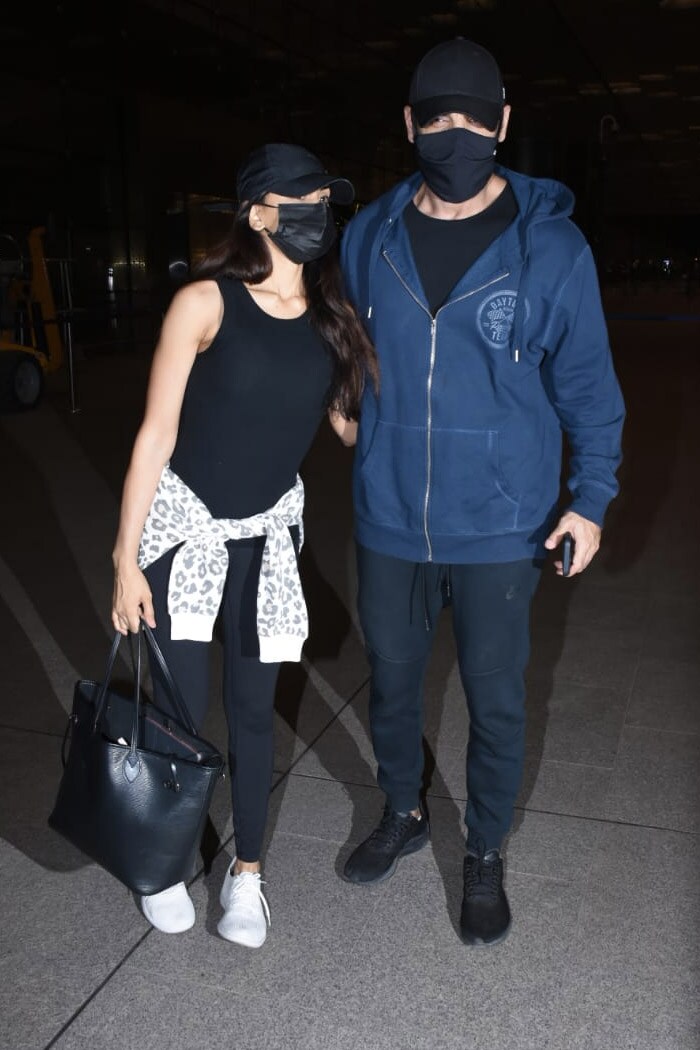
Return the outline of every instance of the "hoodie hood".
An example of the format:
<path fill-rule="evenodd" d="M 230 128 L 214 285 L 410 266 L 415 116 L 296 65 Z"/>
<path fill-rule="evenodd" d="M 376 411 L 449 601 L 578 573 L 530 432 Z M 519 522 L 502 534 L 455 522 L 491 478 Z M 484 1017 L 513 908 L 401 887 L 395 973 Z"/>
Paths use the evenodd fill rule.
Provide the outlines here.
<path fill-rule="evenodd" d="M 535 230 L 543 223 L 568 219 L 573 211 L 575 199 L 570 189 L 556 180 L 526 176 L 496 164 L 495 172 L 508 181 L 517 202 L 519 215 L 504 238 L 503 249 L 510 254 L 515 252 L 522 265 L 522 271 L 514 319 L 510 334 L 510 354 L 514 361 L 519 360 L 530 272 L 529 264 Z M 357 216 L 352 222 L 361 224 L 364 218 L 368 226 L 364 232 L 371 249 L 365 257 L 369 264 L 366 274 L 358 274 L 358 301 L 364 305 L 363 312 L 367 319 L 371 319 L 374 275 L 385 237 L 393 225 L 397 221 L 424 181 L 421 173 L 415 173 L 380 198 Z"/>
<path fill-rule="evenodd" d="M 574 203 L 574 196 L 570 189 L 556 180 L 526 176 L 497 164 L 494 171 L 509 182 L 516 197 L 521 215 L 530 219 L 565 218 L 572 214 Z M 415 173 L 389 191 L 368 207 L 376 210 L 385 220 L 394 221 L 399 215 L 424 181 L 421 173 Z"/>
<path fill-rule="evenodd" d="M 555 180 L 529 178 L 498 166 L 496 171 L 509 182 L 518 204 L 519 214 L 516 224 L 518 228 L 523 266 L 513 325 L 511 330 L 510 351 L 512 359 L 517 362 L 520 355 L 528 289 L 531 274 L 530 259 L 532 247 L 532 237 L 540 224 L 571 217 L 574 205 L 574 195 L 566 186 Z"/>

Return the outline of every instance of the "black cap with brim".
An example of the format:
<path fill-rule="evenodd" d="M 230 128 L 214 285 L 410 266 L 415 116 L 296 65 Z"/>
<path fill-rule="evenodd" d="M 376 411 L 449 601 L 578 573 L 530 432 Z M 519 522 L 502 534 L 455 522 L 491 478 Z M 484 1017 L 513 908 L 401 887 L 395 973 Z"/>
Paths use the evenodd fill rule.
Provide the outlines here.
<path fill-rule="evenodd" d="M 320 174 L 303 176 L 293 179 L 285 179 L 270 186 L 265 192 L 274 192 L 285 196 L 300 197 L 319 189 L 329 187 L 331 200 L 336 203 L 345 205 L 353 203 L 355 195 L 354 187 L 347 179 L 340 177 L 330 177 L 325 172 Z"/>
<path fill-rule="evenodd" d="M 419 126 L 424 126 L 437 116 L 447 113 L 461 113 L 468 114 L 489 130 L 494 130 L 499 124 L 502 118 L 503 110 L 502 105 L 480 98 L 466 95 L 440 95 L 413 103 L 412 110 L 416 121 Z"/>
<path fill-rule="evenodd" d="M 457 37 L 437 45 L 426 53 L 415 68 L 410 84 L 408 101 L 418 125 L 422 126 L 439 114 L 453 112 L 468 113 L 491 131 L 501 122 L 505 97 L 502 76 L 494 57 L 483 47 L 462 37 Z"/>
<path fill-rule="evenodd" d="M 332 202 L 346 205 L 353 202 L 355 195 L 353 184 L 347 179 L 329 174 L 319 159 L 304 147 L 287 143 L 271 143 L 254 150 L 242 164 L 237 176 L 237 194 L 239 201 L 259 201 L 267 192 L 274 192 L 283 196 L 300 197 L 319 189 L 328 187 Z"/>

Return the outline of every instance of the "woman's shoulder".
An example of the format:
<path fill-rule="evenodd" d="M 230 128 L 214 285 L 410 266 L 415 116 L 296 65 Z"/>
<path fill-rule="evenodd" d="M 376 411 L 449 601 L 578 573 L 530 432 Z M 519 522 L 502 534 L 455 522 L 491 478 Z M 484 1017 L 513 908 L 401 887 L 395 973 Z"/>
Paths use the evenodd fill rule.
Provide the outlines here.
<path fill-rule="evenodd" d="M 191 332 L 198 333 L 198 338 L 209 343 L 219 329 L 223 313 L 223 299 L 216 280 L 203 279 L 193 281 L 179 288 L 173 295 L 163 322 L 163 332 Z"/>
<path fill-rule="evenodd" d="M 195 279 L 182 286 L 173 297 L 173 302 L 178 298 L 182 304 L 194 306 L 210 303 L 218 303 L 221 298 L 221 292 L 218 280 L 213 278 Z"/>
<path fill-rule="evenodd" d="M 222 303 L 222 294 L 215 279 L 202 279 L 193 281 L 179 288 L 172 297 L 169 309 L 169 314 L 195 316 L 204 320 L 208 320 L 220 315 Z"/>

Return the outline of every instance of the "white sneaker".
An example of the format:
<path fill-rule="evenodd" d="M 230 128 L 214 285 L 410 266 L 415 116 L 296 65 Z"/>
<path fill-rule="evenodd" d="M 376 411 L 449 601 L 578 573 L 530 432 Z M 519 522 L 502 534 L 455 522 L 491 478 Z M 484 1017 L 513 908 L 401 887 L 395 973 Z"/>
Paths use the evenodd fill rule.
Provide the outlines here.
<path fill-rule="evenodd" d="M 261 889 L 262 881 L 259 873 L 243 872 L 232 876 L 230 867 L 226 874 L 220 894 L 220 901 L 225 913 L 219 922 L 217 928 L 221 937 L 229 941 L 251 948 L 261 947 L 266 938 L 267 928 L 270 924 L 270 909 Z"/>
<path fill-rule="evenodd" d="M 186 931 L 194 925 L 195 919 L 195 912 L 193 903 L 184 883 L 181 882 L 156 894 L 141 897 L 141 907 L 144 914 L 154 927 L 163 933 L 177 933 Z"/>

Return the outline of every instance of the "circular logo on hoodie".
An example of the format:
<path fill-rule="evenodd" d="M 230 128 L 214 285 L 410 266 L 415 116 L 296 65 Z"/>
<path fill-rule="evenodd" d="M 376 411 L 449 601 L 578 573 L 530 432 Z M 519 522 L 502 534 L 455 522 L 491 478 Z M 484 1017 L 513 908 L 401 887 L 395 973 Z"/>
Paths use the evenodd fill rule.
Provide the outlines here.
<path fill-rule="evenodd" d="M 480 304 L 477 314 L 477 323 L 481 334 L 489 345 L 496 348 L 500 347 L 508 343 L 513 324 L 517 300 L 517 291 L 505 289 L 491 294 Z M 525 306 L 525 320 L 528 316 L 529 309 L 526 301 Z"/>

